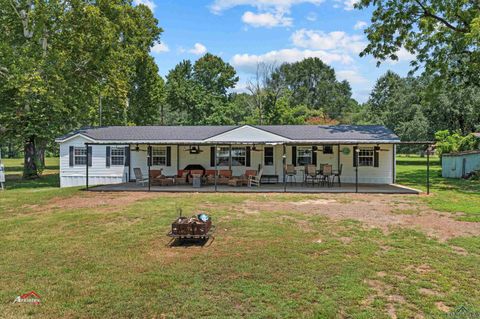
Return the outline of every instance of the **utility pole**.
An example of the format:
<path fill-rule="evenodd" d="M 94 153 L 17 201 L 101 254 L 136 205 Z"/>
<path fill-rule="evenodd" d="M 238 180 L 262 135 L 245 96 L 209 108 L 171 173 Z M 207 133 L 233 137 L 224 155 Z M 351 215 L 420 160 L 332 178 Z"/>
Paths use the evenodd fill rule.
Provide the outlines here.
<path fill-rule="evenodd" d="M 101 91 L 99 94 L 99 126 L 102 126 L 102 100 Z"/>

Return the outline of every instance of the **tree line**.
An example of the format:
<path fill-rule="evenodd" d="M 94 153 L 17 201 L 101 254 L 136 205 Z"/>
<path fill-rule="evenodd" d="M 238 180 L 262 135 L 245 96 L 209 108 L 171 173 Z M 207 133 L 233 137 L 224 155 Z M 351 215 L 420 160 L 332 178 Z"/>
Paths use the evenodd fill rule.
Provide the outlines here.
<path fill-rule="evenodd" d="M 464 134 L 480 129 L 480 99 L 479 86 L 480 54 L 478 48 L 480 37 L 479 9 L 474 1 L 453 1 L 446 5 L 441 0 L 433 0 L 427 3 L 411 0 L 401 2 L 362 0 L 356 4 L 358 9 L 373 5 L 372 24 L 365 30 L 369 43 L 361 55 L 372 55 L 380 62 L 386 59 L 397 59 L 396 52 L 403 48 L 416 56 L 411 68 L 420 75 L 402 77 L 390 71 L 378 79 L 366 103 L 360 104 L 353 98 L 349 82 L 338 80 L 334 70 L 317 58 L 310 58 L 297 62 L 277 65 L 259 64 L 242 94 L 232 92 L 239 80 L 235 69 L 219 57 L 208 53 L 196 61 L 184 60 L 177 64 L 163 80 L 150 53 L 152 46 L 159 42 L 162 31 L 150 10 L 144 5 L 133 6 L 131 2 L 112 0 L 98 2 L 77 0 L 43 2 L 38 0 L 0 0 L 0 145 L 13 151 L 19 149 L 24 155 L 24 177 L 36 177 L 44 164 L 45 151 L 58 149 L 53 138 L 84 126 L 129 125 L 317 124 L 378 124 L 388 126 L 404 140 L 433 140 L 436 131 L 447 130 Z"/>

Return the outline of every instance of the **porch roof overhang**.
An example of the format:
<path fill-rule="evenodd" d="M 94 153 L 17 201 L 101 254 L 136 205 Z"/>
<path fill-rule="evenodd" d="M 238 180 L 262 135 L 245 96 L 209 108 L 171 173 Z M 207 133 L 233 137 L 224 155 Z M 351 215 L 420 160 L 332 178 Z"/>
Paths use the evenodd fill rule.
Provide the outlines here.
<path fill-rule="evenodd" d="M 433 141 L 410 141 L 388 140 L 304 140 L 274 141 L 220 141 L 176 140 L 127 140 L 123 141 L 115 140 L 101 140 L 97 141 L 89 142 L 85 144 L 94 145 L 162 145 L 253 145 L 251 144 L 260 145 L 333 145 L 349 145 L 366 144 L 377 145 L 384 144 L 407 145 L 431 145 L 436 143 Z"/>

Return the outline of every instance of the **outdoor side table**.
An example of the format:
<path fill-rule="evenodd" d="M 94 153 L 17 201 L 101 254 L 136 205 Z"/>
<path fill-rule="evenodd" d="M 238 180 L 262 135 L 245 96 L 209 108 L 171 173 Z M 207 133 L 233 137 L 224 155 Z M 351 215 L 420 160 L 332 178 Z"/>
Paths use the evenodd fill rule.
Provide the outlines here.
<path fill-rule="evenodd" d="M 201 176 L 199 175 L 193 175 L 192 180 L 192 187 L 196 188 L 200 188 L 201 186 Z"/>

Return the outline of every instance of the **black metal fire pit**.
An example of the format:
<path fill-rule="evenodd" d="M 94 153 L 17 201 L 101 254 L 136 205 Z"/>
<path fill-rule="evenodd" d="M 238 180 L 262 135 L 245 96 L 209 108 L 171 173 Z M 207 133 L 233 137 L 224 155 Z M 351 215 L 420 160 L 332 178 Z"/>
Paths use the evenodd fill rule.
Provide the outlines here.
<path fill-rule="evenodd" d="M 166 235 L 172 238 L 171 242 L 175 240 L 202 240 L 206 242 L 212 237 L 216 227 L 212 223 L 211 218 L 207 215 L 201 212 L 201 214 L 195 215 L 191 217 L 186 217 L 180 216 L 173 222 L 171 226 L 171 231 Z"/>

